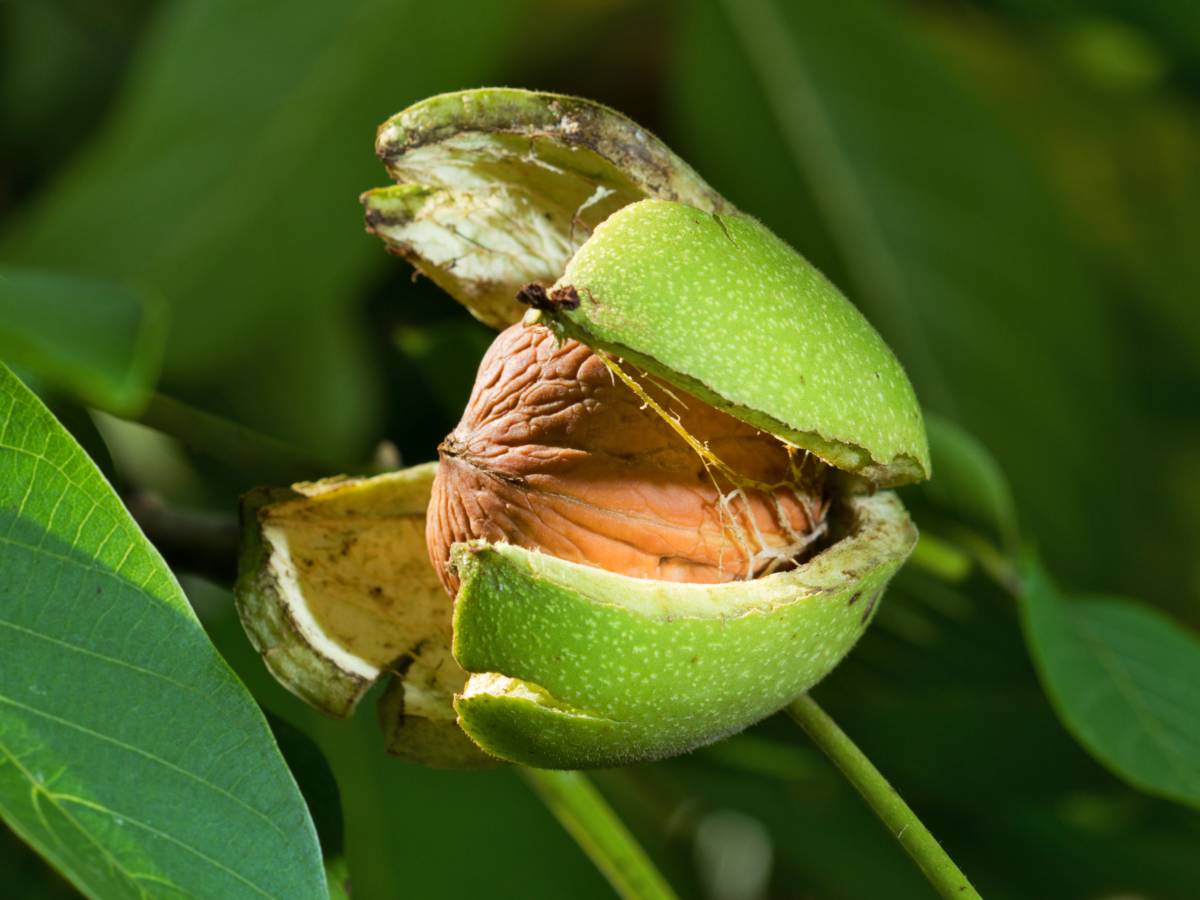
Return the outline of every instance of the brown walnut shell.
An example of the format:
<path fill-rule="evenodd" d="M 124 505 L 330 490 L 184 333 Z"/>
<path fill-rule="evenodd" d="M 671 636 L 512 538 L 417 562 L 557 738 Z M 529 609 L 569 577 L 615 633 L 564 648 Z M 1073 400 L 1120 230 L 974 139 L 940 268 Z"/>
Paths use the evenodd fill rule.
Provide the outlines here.
<path fill-rule="evenodd" d="M 813 549 L 825 530 L 824 467 L 819 461 L 689 395 L 639 375 L 636 379 L 647 396 L 674 415 L 685 431 L 703 443 L 723 467 L 706 460 L 589 348 L 572 340 L 561 341 L 545 326 L 515 324 L 499 335 L 483 359 L 463 420 L 439 447 L 440 463 L 427 519 L 427 540 L 431 557 L 448 591 L 455 593 L 458 579 L 448 565 L 451 544 L 475 539 L 510 543 L 630 576 L 680 582 L 713 583 L 750 578 L 789 567 Z"/>

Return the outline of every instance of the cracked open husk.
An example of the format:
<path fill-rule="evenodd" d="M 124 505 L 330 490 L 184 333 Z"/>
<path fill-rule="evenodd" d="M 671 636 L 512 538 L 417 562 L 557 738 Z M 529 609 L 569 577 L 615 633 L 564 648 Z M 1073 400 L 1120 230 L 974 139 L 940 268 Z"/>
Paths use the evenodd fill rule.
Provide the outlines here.
<path fill-rule="evenodd" d="M 492 763 L 457 727 L 451 701 L 468 677 L 451 656 L 450 599 L 442 588 L 425 549 L 425 516 L 436 466 L 429 464 L 370 478 L 332 478 L 282 489 L 261 489 L 248 494 L 242 504 L 243 545 L 236 591 L 238 610 L 248 636 L 276 678 L 300 698 L 330 715 L 347 718 L 375 682 L 391 679 L 378 708 L 391 753 L 438 767 L 473 767 Z"/>
<path fill-rule="evenodd" d="M 434 96 L 397 114 L 378 128 L 376 150 L 396 184 L 362 194 L 368 228 L 486 323 L 500 329 L 519 320 L 526 310 L 515 297 L 526 282 L 553 282 L 596 225 L 626 204 L 649 197 L 678 201 L 708 212 L 732 211 L 732 206 L 654 136 L 612 109 L 578 98 L 508 89 L 484 89 Z"/>
<path fill-rule="evenodd" d="M 734 210 L 656 138 L 602 105 L 551 95 L 496 89 L 437 96 L 399 114 L 381 127 L 376 146 L 398 184 L 363 194 L 369 228 L 483 320 L 500 328 L 519 319 L 524 310 L 513 298 L 529 281 L 573 302 L 549 304 L 530 318 L 671 384 L 840 469 L 831 513 L 836 540 L 793 570 L 721 585 L 676 584 L 620 575 L 507 544 L 459 543 L 450 559 L 461 582 L 453 614 L 454 707 L 462 730 L 490 755 L 530 765 L 556 767 L 600 766 L 660 758 L 711 742 L 773 712 L 832 670 L 866 627 L 886 584 L 915 544 L 915 530 L 895 496 L 879 489 L 928 477 L 929 458 L 919 407 L 901 366 L 866 320 L 818 271 L 756 221 Z M 358 690 L 336 655 L 301 629 L 293 630 L 311 649 L 303 680 L 277 664 L 273 670 L 312 700 L 320 666 L 327 665 L 335 699 Z M 411 647 L 421 636 L 396 632 L 392 644 Z"/>
<path fill-rule="evenodd" d="M 742 729 L 785 705 L 832 669 L 867 627 L 885 586 L 911 550 L 917 533 L 893 493 L 849 499 L 845 510 L 848 532 L 832 547 L 796 569 L 751 581 L 709 586 L 630 578 L 509 545 L 461 544 L 452 555 L 462 581 L 454 610 L 454 654 L 472 675 L 455 702 L 463 727 L 480 745 L 502 758 L 542 767 L 569 768 L 608 766 L 672 756 Z"/>

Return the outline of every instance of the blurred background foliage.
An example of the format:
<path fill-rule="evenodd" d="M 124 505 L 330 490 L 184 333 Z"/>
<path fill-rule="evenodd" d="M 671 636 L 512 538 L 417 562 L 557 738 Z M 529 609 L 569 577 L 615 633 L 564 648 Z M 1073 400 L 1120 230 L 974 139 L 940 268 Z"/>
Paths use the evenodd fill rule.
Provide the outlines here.
<path fill-rule="evenodd" d="M 40 367 L 31 381 L 127 498 L 152 496 L 176 508 L 228 513 L 252 485 L 428 460 L 457 419 L 490 333 L 364 234 L 356 194 L 387 179 L 371 151 L 375 125 L 432 92 L 497 83 L 578 94 L 604 101 L 653 129 L 729 198 L 773 227 L 842 286 L 899 353 L 929 410 L 963 427 L 991 451 L 1011 485 L 1022 535 L 1070 588 L 1138 596 L 1194 627 L 1200 625 L 1200 296 L 1200 5 L 1129 0 L 912 0 L 903 3 L 754 0 L 516 2 L 9 0 L 0 10 L 0 269 L 51 272 L 125 295 L 166 338 L 157 350 L 115 310 L 111 330 L 72 319 L 79 352 L 117 370 L 88 387 L 68 365 Z M 990 898 L 1194 897 L 1200 878 L 1200 824 L 1192 811 L 1138 794 L 1099 767 L 1068 737 L 1038 686 L 1011 599 L 970 566 L 951 584 L 911 568 L 900 577 L 868 638 L 818 693 Z M 606 896 L 608 887 L 513 773 L 453 774 L 421 770 L 382 756 L 369 702 L 350 726 L 320 719 L 272 684 L 239 631 L 226 586 L 191 577 L 185 582 L 212 637 L 277 721 L 282 744 L 313 806 L 327 854 L 360 896 Z M 716 899 L 928 897 L 928 888 L 850 790 L 786 722 L 777 721 L 676 762 L 601 774 L 598 782 L 684 893 Z M 9 836 L 0 842 L 7 897 L 65 897 L 70 891 Z M 9 304 L 0 288 L 0 334 L 19 368 L 23 322 L 37 311 Z M 938 525 L 936 486 L 908 495 L 921 525 Z"/>

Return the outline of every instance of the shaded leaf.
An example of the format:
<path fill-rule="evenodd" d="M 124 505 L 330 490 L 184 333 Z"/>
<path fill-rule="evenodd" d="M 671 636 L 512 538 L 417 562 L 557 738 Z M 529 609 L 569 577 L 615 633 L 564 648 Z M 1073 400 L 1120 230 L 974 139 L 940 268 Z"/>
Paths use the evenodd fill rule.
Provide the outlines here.
<path fill-rule="evenodd" d="M 983 527 L 1012 554 L 1018 549 L 1019 533 L 1015 503 L 1006 477 L 987 447 L 971 434 L 947 418 L 934 414 L 926 414 L 926 423 L 934 469 L 933 479 L 918 488 L 937 507 L 967 520 L 970 524 Z"/>
<path fill-rule="evenodd" d="M 206 638 L 174 578 L 77 444 L 7 369 L 0 367 L 0 679 L 0 811 L 8 824 L 89 896 L 323 897 L 326 891 L 313 824 L 257 706 Z"/>
<path fill-rule="evenodd" d="M 55 870 L 45 864 L 42 858 L 10 830 L 0 828 L 0 867 L 5 879 L 6 900 L 78 900 L 78 891 Z"/>
<path fill-rule="evenodd" d="M 375 241 L 364 234 L 358 194 L 384 176 L 371 148 L 376 127 L 386 117 L 425 95 L 474 83 L 491 75 L 520 19 L 512 5 L 354 0 L 346 3 L 179 0 L 163 5 L 143 43 L 115 113 L 2 242 L 4 258 L 16 263 L 132 280 L 159 290 L 172 305 L 172 326 L 165 375 L 170 393 L 212 404 L 261 430 L 335 455 L 357 452 L 374 425 L 379 399 L 371 350 L 353 302 L 369 277 L 389 263 Z"/>
<path fill-rule="evenodd" d="M 1120 777 L 1144 791 L 1200 807 L 1200 639 L 1152 609 L 1120 598 L 1092 598 L 1071 602 L 1062 597 L 1040 564 L 1032 559 L 1025 564 L 1021 607 L 1027 642 L 1045 688 L 1065 726 L 1093 756 Z"/>
<path fill-rule="evenodd" d="M 392 339 L 401 354 L 417 368 L 439 410 L 446 419 L 453 422 L 460 417 L 470 395 L 479 363 L 494 338 L 494 333 L 475 322 L 454 320 L 421 326 L 398 327 Z"/>
<path fill-rule="evenodd" d="M 325 864 L 326 876 L 329 887 L 329 894 L 330 900 L 351 900 L 351 892 L 352 886 L 349 866 L 344 857 L 339 857 Z"/>
<path fill-rule="evenodd" d="M 1163 821 L 1159 808 L 1120 790 L 1109 794 L 1069 794 L 1052 806 L 1029 804 L 1007 810 L 995 817 L 987 816 L 974 853 L 978 866 L 989 865 L 994 873 L 984 887 L 988 900 L 997 900 L 1006 895 L 1021 900 L 1031 897 L 1145 897 L 1160 900 L 1194 900 L 1195 886 L 1200 876 L 1200 862 L 1194 852 L 1198 832 L 1186 818 Z M 995 854 L 994 847 L 1004 847 L 1004 854 Z M 1005 895 L 999 889 L 1001 885 L 1011 887 Z M 1012 863 L 1017 857 L 1023 861 L 1018 867 Z"/>
<path fill-rule="evenodd" d="M 1200 396 L 1200 325 L 1194 285 L 1200 277 L 1200 254 L 1194 253 L 1194 236 L 1200 229 L 1200 124 L 1194 98 L 1162 84 L 1158 89 L 1102 86 L 1055 50 L 1098 28 L 1127 43 L 1151 39 L 1115 21 L 1064 6 L 1055 9 L 1070 21 L 1051 25 L 1039 12 L 1019 28 L 996 27 L 998 23 L 967 15 L 920 17 L 928 33 L 1036 151 L 1055 184 L 1058 200 L 1073 222 L 1080 241 L 1089 244 L 1096 277 L 1121 295 L 1118 357 L 1125 397 L 1099 396 L 1085 400 L 1091 416 L 1107 425 L 1111 440 L 1137 440 L 1134 454 L 1109 453 L 1108 440 L 1086 457 L 1067 460 L 1066 473 L 1092 469 L 1097 490 L 1093 490 L 1092 539 L 1123 548 L 1120 554 L 1093 554 L 1090 570 L 1071 579 L 1112 585 L 1118 593 L 1152 597 L 1164 608 L 1196 625 L 1193 585 L 1200 584 L 1190 537 L 1200 531 L 1200 481 L 1194 463 L 1200 441 L 1195 398 Z M 1097 471 L 1106 465 L 1110 473 L 1135 457 L 1137 477 L 1129 489 Z M 1182 24 L 1188 4 L 1165 4 L 1160 30 L 1175 13 Z M 1108 7 L 1144 11 L 1152 5 L 1117 0 Z M 1036 526 L 1027 504 L 1022 502 L 1024 524 Z M 1011 457 L 1004 460 L 1015 480 L 1019 474 Z M 1113 63 L 1123 50 L 1113 45 Z M 1039 35 L 1031 42 L 1026 24 Z M 1144 511 L 1153 510 L 1151 527 Z"/>
<path fill-rule="evenodd" d="M 0 357 L 76 395 L 86 403 L 118 413 L 133 413 L 144 405 L 158 375 L 167 325 L 160 305 L 147 296 L 112 283 L 57 274 L 0 267 Z"/>
<path fill-rule="evenodd" d="M 323 854 L 327 876 L 331 874 L 344 850 L 344 824 L 337 784 L 328 762 L 311 738 L 281 718 L 267 714 L 268 724 L 288 767 L 296 780 L 315 825 Z M 335 894 L 335 884 L 329 883 L 331 894 Z"/>
<path fill-rule="evenodd" d="M 617 771 L 613 776 L 634 779 L 639 794 L 663 796 L 675 831 L 683 831 L 693 840 L 708 813 L 732 810 L 751 816 L 767 827 L 773 847 L 776 890 L 768 896 L 801 896 L 840 898 L 888 897 L 904 900 L 930 897 L 930 889 L 893 839 L 830 764 L 817 754 L 809 754 L 812 773 L 790 783 L 748 772 L 699 765 L 700 755 L 683 756 L 650 769 L 635 767 Z M 706 849 L 693 843 L 693 853 Z M 787 738 L 796 743 L 794 730 Z"/>
<path fill-rule="evenodd" d="M 290 477 L 314 477 L 327 474 L 339 467 L 336 461 L 319 455 L 308 453 L 292 444 L 161 393 L 155 393 L 138 419 L 140 423 L 177 439 L 188 449 L 263 480 L 285 480 Z"/>
<path fill-rule="evenodd" d="M 9 3 L 0 8 L 0 137 L 0 146 L 4 146 L 4 190 L 0 190 L 0 209 L 21 194 L 54 169 L 78 142 L 80 132 L 91 130 L 107 111 L 107 100 L 119 78 L 144 19 L 155 5 L 151 0 L 95 0 L 86 4 L 62 3 Z M 71 128 L 62 127 L 69 120 Z"/>

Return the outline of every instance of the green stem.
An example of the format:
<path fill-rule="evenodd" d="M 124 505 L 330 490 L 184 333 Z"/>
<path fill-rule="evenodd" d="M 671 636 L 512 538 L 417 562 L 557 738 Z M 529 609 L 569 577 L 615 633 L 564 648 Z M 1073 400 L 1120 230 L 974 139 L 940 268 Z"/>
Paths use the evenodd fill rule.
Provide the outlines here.
<path fill-rule="evenodd" d="M 521 769 L 522 774 L 558 820 L 605 876 L 619 895 L 628 900 L 675 900 L 676 894 L 599 792 L 585 776 L 579 772 L 536 769 Z"/>
<path fill-rule="evenodd" d="M 878 816 L 942 897 L 957 900 L 979 900 L 979 896 L 965 876 L 907 804 L 857 746 L 811 697 L 805 694 L 792 701 L 787 711 L 814 742 L 835 764 Z"/>
<path fill-rule="evenodd" d="M 910 563 L 932 574 L 941 580 L 950 583 L 959 583 L 969 576 L 974 563 L 972 556 L 964 550 L 953 543 L 923 529 L 909 559 Z"/>

